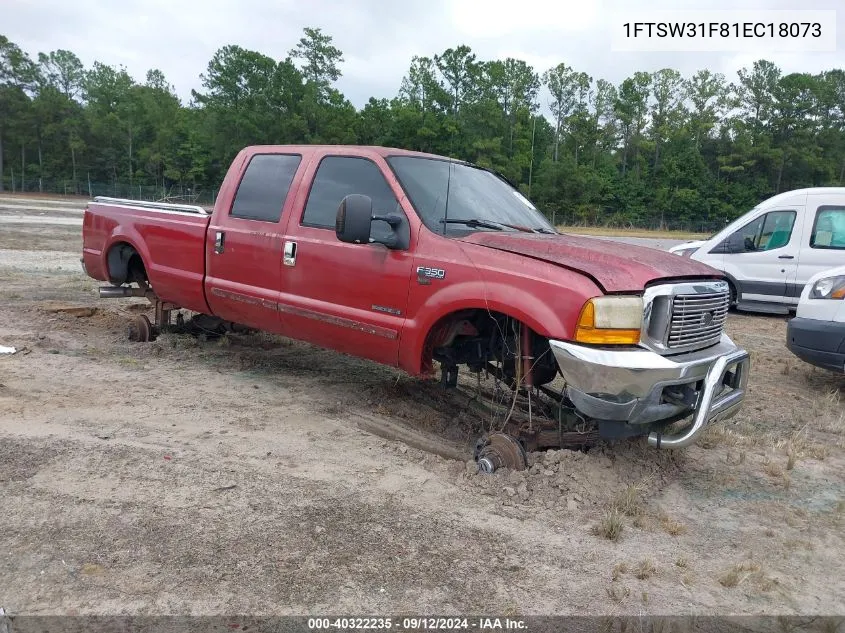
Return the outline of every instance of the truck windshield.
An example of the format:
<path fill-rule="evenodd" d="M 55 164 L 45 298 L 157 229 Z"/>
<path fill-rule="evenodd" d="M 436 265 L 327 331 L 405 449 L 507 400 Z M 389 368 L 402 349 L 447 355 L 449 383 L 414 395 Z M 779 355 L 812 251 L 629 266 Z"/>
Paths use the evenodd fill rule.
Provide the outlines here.
<path fill-rule="evenodd" d="M 438 233 L 477 231 L 527 231 L 545 233 L 558 233 L 542 213 L 526 198 L 504 180 L 488 170 L 463 163 L 452 162 L 442 159 L 407 156 L 394 156 L 387 159 L 414 207 L 427 227 Z"/>

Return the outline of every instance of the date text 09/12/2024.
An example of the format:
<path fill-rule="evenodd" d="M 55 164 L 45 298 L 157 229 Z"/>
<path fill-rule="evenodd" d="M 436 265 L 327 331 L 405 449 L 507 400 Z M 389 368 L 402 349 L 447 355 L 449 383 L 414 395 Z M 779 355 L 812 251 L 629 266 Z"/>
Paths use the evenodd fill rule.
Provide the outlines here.
<path fill-rule="evenodd" d="M 471 618 L 452 617 L 448 618 L 438 617 L 403 617 L 399 618 L 385 617 L 350 617 L 348 618 L 309 618 L 307 626 L 311 630 L 395 630 L 404 631 L 439 630 L 526 630 L 526 624 L 523 620 L 508 618 L 489 617 Z"/>

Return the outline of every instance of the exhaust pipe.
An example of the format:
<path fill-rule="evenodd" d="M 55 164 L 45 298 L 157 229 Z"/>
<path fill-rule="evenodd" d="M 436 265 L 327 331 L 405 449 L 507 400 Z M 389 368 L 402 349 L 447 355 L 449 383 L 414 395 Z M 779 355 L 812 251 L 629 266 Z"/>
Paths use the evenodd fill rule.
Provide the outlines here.
<path fill-rule="evenodd" d="M 113 286 L 109 287 L 99 287 L 99 298 L 115 298 L 138 297 L 146 297 L 148 291 L 142 288 L 135 288 L 119 286 Z"/>

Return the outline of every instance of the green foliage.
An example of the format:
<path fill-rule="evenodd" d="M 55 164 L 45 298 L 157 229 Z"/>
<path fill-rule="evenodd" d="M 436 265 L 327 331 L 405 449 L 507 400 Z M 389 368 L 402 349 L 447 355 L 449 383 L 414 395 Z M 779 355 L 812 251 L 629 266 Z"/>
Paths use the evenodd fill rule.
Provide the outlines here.
<path fill-rule="evenodd" d="M 385 145 L 454 156 L 501 172 L 558 222 L 713 230 L 776 192 L 807 186 L 845 185 L 845 70 L 785 74 L 771 61 L 759 60 L 739 71 L 737 84 L 704 68 L 686 78 L 670 67 L 652 73 L 636 72 L 616 85 L 561 63 L 539 73 L 522 59 L 482 60 L 466 44 L 409 60 L 409 68 L 393 96 L 374 96 L 358 111 L 334 85 L 342 75 L 343 54 L 319 28 L 306 28 L 281 61 L 234 44 L 218 49 L 200 76 L 202 88 L 184 105 L 160 69 L 150 69 L 141 84 L 123 69 L 98 61 L 87 69 L 71 50 L 39 51 L 36 61 L 3 35 L 0 43 L 0 186 L 33 189 L 50 182 L 63 182 L 65 191 L 88 193 L 87 182 L 110 182 L 114 190 L 153 189 L 163 196 L 173 189 L 214 193 L 237 152 L 247 145 L 319 143 Z"/>

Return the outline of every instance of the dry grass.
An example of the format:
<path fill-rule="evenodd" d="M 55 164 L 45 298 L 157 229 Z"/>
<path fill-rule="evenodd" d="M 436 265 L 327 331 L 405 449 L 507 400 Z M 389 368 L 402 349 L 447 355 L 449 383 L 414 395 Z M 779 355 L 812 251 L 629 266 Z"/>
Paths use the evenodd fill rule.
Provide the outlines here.
<path fill-rule="evenodd" d="M 698 444 L 704 448 L 713 448 L 721 446 L 732 448 L 751 448 L 765 444 L 765 439 L 755 432 L 744 433 L 735 428 L 730 428 L 722 424 L 717 424 L 706 427 L 699 437 Z"/>
<path fill-rule="evenodd" d="M 754 574 L 759 573 L 761 569 L 760 565 L 750 561 L 745 561 L 735 565 L 729 570 L 719 577 L 719 583 L 725 587 L 731 588 L 736 587 Z"/>
<path fill-rule="evenodd" d="M 621 562 L 614 566 L 612 573 L 612 580 L 615 581 L 619 580 L 624 574 L 628 572 L 628 566 L 626 562 Z"/>
<path fill-rule="evenodd" d="M 650 559 L 643 559 L 637 566 L 634 571 L 635 577 L 641 580 L 645 580 L 656 574 L 656 568 L 653 561 Z"/>
<path fill-rule="evenodd" d="M 775 443 L 775 448 L 784 451 L 788 457 L 786 470 L 792 470 L 799 459 L 806 458 L 818 460 L 825 460 L 829 455 L 829 445 L 813 441 L 809 437 L 808 427 L 805 423 L 805 425 L 791 434 L 788 438 L 779 441 Z M 823 414 L 820 418 L 825 419 Z"/>
<path fill-rule="evenodd" d="M 621 536 L 624 526 L 621 514 L 616 508 L 610 508 L 604 515 L 598 525 L 593 527 L 592 532 L 596 535 L 612 541 L 618 541 Z"/>
<path fill-rule="evenodd" d="M 635 517 L 643 515 L 645 511 L 645 505 L 642 496 L 642 491 L 640 487 L 630 483 L 623 492 L 619 493 L 611 503 L 611 508 L 626 516 Z"/>
<path fill-rule="evenodd" d="M 624 600 L 630 596 L 630 590 L 627 586 L 623 585 L 609 585 L 606 589 L 608 595 L 615 603 L 620 603 Z"/>
<path fill-rule="evenodd" d="M 770 477 L 775 478 L 780 478 L 784 475 L 784 471 L 781 465 L 775 461 L 771 456 L 767 456 L 764 462 L 764 470 Z"/>
<path fill-rule="evenodd" d="M 682 240 L 698 240 L 707 238 L 710 234 L 681 231 L 606 227 L 557 225 L 557 229 L 564 233 L 583 235 L 601 236 L 614 237 L 614 236 L 625 237 L 664 238 Z"/>
<path fill-rule="evenodd" d="M 665 513 L 660 513 L 659 519 L 661 528 L 667 533 L 673 536 L 679 536 L 687 532 L 687 526 L 683 523 L 674 519 Z"/>

